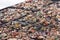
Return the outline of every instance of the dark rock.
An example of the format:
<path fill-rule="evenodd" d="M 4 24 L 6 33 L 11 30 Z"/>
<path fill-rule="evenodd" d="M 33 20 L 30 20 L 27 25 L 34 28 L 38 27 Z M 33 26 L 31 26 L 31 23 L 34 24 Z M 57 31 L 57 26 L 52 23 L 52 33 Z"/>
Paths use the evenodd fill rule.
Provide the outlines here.
<path fill-rule="evenodd" d="M 60 0 L 50 0 L 53 1 L 60 1 Z"/>

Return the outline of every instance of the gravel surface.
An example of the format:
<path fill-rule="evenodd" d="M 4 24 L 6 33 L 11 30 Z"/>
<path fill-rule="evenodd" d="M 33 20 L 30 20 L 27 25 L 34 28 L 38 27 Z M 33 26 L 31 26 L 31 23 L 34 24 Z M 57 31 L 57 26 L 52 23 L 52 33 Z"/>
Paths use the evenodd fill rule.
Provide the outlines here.
<path fill-rule="evenodd" d="M 45 0 L 36 0 L 30 1 L 32 0 L 24 2 L 23 2 L 19 4 L 17 4 L 14 6 L 8 7 L 4 9 L 0 10 L 0 40 L 60 40 L 60 1 L 55 1 L 47 0 L 43 1 Z"/>

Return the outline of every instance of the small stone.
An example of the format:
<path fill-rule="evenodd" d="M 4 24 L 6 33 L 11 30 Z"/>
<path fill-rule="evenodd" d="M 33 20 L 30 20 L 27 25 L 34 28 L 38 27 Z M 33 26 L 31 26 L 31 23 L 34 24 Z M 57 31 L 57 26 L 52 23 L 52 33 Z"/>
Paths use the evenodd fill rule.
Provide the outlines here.
<path fill-rule="evenodd" d="M 4 16 L 3 15 L 3 13 L 0 13 L 0 17 Z"/>
<path fill-rule="evenodd" d="M 15 23 L 15 27 L 19 27 L 20 24 L 19 23 Z"/>
<path fill-rule="evenodd" d="M 18 40 L 15 38 L 10 38 L 7 40 Z"/>
<path fill-rule="evenodd" d="M 37 11 L 37 16 L 39 16 L 43 14 L 39 11 L 38 13 Z"/>

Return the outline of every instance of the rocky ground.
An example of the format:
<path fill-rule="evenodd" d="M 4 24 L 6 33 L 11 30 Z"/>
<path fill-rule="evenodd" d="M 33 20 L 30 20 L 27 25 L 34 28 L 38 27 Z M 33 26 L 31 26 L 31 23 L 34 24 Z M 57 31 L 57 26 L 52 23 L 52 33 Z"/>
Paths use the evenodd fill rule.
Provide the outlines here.
<path fill-rule="evenodd" d="M 46 0 L 32 0 L 34 1 L 29 1 L 23 2 L 19 4 L 13 5 L 15 6 L 8 7 L 4 9 L 0 10 L 0 40 L 60 40 L 60 1 L 56 1 Z"/>

